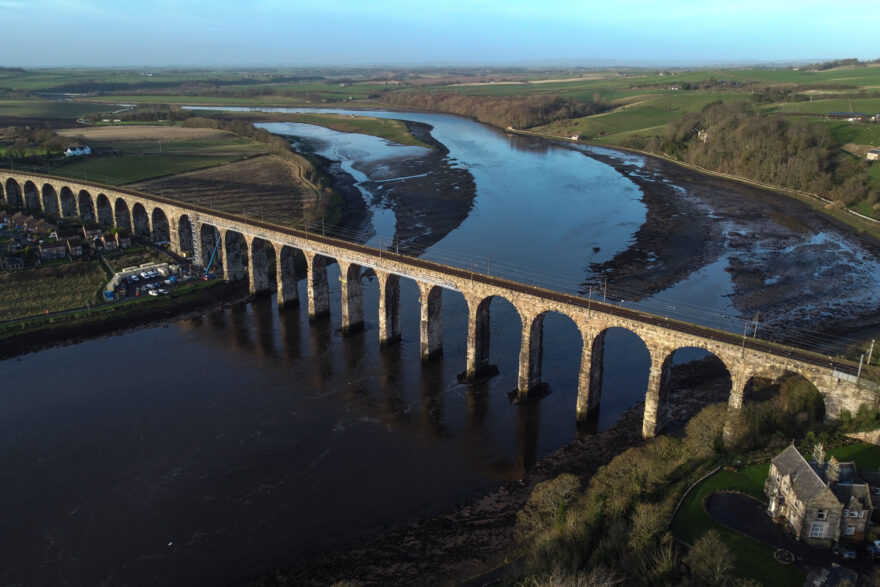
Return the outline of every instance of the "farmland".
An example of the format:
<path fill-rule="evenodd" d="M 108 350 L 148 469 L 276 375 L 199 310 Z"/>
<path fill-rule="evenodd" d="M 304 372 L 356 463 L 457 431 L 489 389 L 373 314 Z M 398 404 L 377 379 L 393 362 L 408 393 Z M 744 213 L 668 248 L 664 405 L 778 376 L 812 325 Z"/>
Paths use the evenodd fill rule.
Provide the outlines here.
<path fill-rule="evenodd" d="M 0 274 L 0 308 L 5 308 L 1 319 L 5 321 L 14 319 L 87 306 L 100 303 L 99 293 L 107 278 L 104 271 L 95 260 L 83 260 Z"/>

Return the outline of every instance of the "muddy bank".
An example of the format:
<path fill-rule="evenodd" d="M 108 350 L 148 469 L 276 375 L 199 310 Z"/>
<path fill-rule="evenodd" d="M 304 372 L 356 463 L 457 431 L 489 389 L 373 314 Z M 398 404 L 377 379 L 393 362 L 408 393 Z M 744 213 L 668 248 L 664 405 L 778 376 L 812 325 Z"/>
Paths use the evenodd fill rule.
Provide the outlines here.
<path fill-rule="evenodd" d="M 516 513 L 526 502 L 535 484 L 563 473 L 576 474 L 586 486 L 594 474 L 617 455 L 642 442 L 641 434 L 644 405 L 639 403 L 623 414 L 614 427 L 601 433 L 586 436 L 540 460 L 524 479 L 504 483 L 495 490 L 458 506 L 445 513 L 427 518 L 407 526 L 383 529 L 368 541 L 346 545 L 330 552 L 316 553 L 304 559 L 294 568 L 279 570 L 274 576 L 262 578 L 253 585 L 323 585 L 349 581 L 356 585 L 453 585 L 481 575 L 502 564 L 521 546 L 516 539 Z M 716 364 L 710 361 L 698 361 L 675 368 L 672 375 L 669 416 L 677 428 L 705 405 L 725 399 L 731 382 L 726 372 L 719 373 Z"/>
<path fill-rule="evenodd" d="M 880 329 L 880 280 L 877 271 L 880 247 L 874 238 L 855 233 L 800 201 L 764 189 L 697 172 L 660 159 L 607 149 L 585 149 L 585 154 L 612 166 L 640 186 L 649 211 L 646 222 L 638 231 L 631 247 L 606 263 L 589 267 L 595 275 L 607 276 L 609 285 L 631 292 L 631 299 L 642 299 L 688 278 L 694 271 L 713 261 L 722 260 L 733 292 L 728 296 L 733 310 L 741 316 L 759 320 L 759 336 L 812 349 L 841 352 L 848 342 L 830 340 L 821 335 L 853 337 Z"/>
<path fill-rule="evenodd" d="M 420 255 L 428 248 L 440 241 L 461 224 L 470 214 L 476 198 L 476 185 L 470 171 L 456 166 L 456 162 L 449 157 L 448 149 L 431 136 L 431 125 L 415 122 L 406 122 L 407 126 L 414 137 L 435 148 L 423 157 L 355 163 L 354 168 L 363 173 L 370 179 L 362 184 L 365 189 L 374 195 L 372 205 L 393 210 L 396 218 L 395 237 L 401 251 L 414 255 Z"/>

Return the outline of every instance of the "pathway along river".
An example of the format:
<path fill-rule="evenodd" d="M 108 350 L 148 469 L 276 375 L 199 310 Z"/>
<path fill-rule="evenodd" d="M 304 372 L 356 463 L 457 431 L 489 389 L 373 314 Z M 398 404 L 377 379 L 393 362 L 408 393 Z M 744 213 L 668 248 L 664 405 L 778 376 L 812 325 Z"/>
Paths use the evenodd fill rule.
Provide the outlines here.
<path fill-rule="evenodd" d="M 511 406 L 506 396 L 515 386 L 521 322 L 504 300 L 492 301 L 492 359 L 501 373 L 482 386 L 459 385 L 455 376 L 465 365 L 466 313 L 461 294 L 443 292 L 444 357 L 423 367 L 418 356 L 418 289 L 412 281 L 401 280 L 403 343 L 383 350 L 377 346 L 377 283 L 364 277 L 367 329 L 346 339 L 339 334 L 339 288 L 332 290 L 331 320 L 309 324 L 303 307 L 279 312 L 270 297 L 203 316 L 13 358 L 0 363 L 0 445 L 4 450 L 0 481 L 0 584 L 208 585 L 242 581 L 294 562 L 301 555 L 365 536 L 376 526 L 411 521 L 522 475 L 538 459 L 575 438 L 575 391 L 581 343 L 575 327 L 561 316 L 545 320 L 544 374 L 553 392 L 535 406 Z M 415 248 L 427 256 L 484 269 L 553 287 L 598 292 L 608 275 L 610 298 L 625 289 L 628 299 L 712 325 L 762 307 L 762 330 L 786 323 L 795 340 L 812 340 L 810 330 L 855 331 L 878 313 L 878 251 L 852 238 L 800 205 L 750 188 L 696 176 L 643 157 L 511 137 L 467 120 L 442 115 L 373 113 L 415 120 L 433 126 L 432 136 L 449 150 L 401 149 L 374 139 L 285 124 L 267 125 L 272 131 L 294 134 L 328 157 L 338 156 L 361 184 L 372 215 L 360 225 L 361 238 L 377 244 Z M 615 331 L 608 335 L 603 400 L 598 427 L 607 429 L 624 410 L 640 401 L 647 378 L 647 350 L 633 335 Z"/>

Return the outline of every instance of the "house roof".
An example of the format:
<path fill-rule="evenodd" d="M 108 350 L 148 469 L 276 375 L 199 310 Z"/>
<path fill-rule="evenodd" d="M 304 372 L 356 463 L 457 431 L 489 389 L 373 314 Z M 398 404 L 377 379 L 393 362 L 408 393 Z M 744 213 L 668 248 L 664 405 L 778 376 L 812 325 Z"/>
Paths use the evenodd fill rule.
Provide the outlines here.
<path fill-rule="evenodd" d="M 780 474 L 790 476 L 793 490 L 800 500 L 807 501 L 817 496 L 826 489 L 826 485 L 816 472 L 806 461 L 794 445 L 791 445 L 771 461 Z"/>

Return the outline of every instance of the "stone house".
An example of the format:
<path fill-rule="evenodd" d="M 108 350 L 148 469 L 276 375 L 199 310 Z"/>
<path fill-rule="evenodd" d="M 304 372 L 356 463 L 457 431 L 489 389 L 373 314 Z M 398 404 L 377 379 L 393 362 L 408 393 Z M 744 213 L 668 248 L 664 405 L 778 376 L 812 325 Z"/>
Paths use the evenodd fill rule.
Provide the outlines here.
<path fill-rule="evenodd" d="M 100 238 L 95 240 L 96 245 L 100 243 L 100 247 L 105 251 L 110 251 L 117 250 L 119 247 L 115 235 L 108 232 L 104 232 Z"/>
<path fill-rule="evenodd" d="M 82 235 L 84 239 L 89 240 L 94 240 L 101 237 L 103 233 L 103 229 L 99 225 L 96 224 L 92 225 L 82 225 Z"/>
<path fill-rule="evenodd" d="M 53 242 L 51 243 L 40 243 L 38 250 L 41 258 L 46 261 L 65 257 L 68 253 L 68 249 L 65 242 Z"/>
<path fill-rule="evenodd" d="M 132 243 L 131 236 L 130 232 L 124 229 L 120 229 L 115 233 L 115 237 L 116 243 L 118 247 L 124 249 L 130 247 Z"/>
<path fill-rule="evenodd" d="M 867 156 L 867 160 L 869 161 L 873 161 L 880 160 L 880 150 L 876 149 L 873 149 L 868 151 Z"/>
<path fill-rule="evenodd" d="M 813 461 L 808 463 L 792 444 L 773 459 L 764 489 L 769 501 L 768 511 L 774 518 L 784 522 L 796 537 L 814 545 L 830 547 L 832 543 L 840 540 L 857 541 L 864 539 L 873 508 L 868 484 L 861 479 L 852 463 L 840 463 L 833 457 L 827 462 L 822 444 L 817 444 L 814 450 Z"/>
<path fill-rule="evenodd" d="M 68 252 L 71 257 L 78 257 L 82 256 L 88 247 L 87 242 L 77 239 L 70 239 L 65 241 L 67 246 Z"/>

